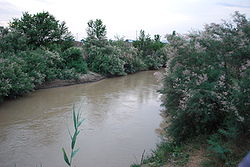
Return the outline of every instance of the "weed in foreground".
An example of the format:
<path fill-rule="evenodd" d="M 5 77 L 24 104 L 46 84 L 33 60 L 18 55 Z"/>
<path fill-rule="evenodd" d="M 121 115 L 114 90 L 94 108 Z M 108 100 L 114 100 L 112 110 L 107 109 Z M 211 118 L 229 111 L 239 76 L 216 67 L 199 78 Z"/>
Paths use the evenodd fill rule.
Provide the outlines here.
<path fill-rule="evenodd" d="M 70 158 L 67 154 L 64 148 L 62 148 L 62 149 L 64 160 L 69 167 L 73 166 L 72 165 L 72 161 L 74 157 L 77 153 L 79 150 L 79 148 L 76 149 L 75 146 L 77 138 L 77 136 L 78 136 L 80 132 L 79 128 L 82 123 L 85 120 L 81 117 L 81 113 L 79 110 L 76 114 L 75 107 L 74 105 L 73 110 L 73 118 L 74 128 L 74 132 L 73 137 L 69 129 L 68 130 L 71 140 L 71 149 Z"/>

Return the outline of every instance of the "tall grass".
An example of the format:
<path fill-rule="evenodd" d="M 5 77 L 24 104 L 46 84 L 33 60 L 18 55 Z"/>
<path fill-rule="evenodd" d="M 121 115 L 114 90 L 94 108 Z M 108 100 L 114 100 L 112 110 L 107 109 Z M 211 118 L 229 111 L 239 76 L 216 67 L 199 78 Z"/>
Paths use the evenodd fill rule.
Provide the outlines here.
<path fill-rule="evenodd" d="M 74 157 L 77 153 L 79 150 L 79 148 L 75 148 L 76 144 L 77 136 L 78 136 L 80 132 L 79 128 L 84 120 L 81 115 L 81 113 L 79 109 L 76 113 L 75 108 L 75 106 L 73 106 L 73 114 L 72 112 L 73 117 L 72 120 L 73 118 L 74 131 L 73 136 L 71 133 L 69 129 L 68 128 L 69 135 L 71 139 L 71 151 L 70 156 L 68 156 L 64 148 L 62 148 L 63 156 L 65 163 L 70 167 L 72 166 L 72 162 Z"/>

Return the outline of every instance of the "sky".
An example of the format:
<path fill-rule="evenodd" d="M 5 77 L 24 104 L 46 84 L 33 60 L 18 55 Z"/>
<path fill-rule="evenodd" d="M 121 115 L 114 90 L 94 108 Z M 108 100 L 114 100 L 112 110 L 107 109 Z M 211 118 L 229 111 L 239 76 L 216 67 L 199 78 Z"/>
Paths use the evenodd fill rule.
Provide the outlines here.
<path fill-rule="evenodd" d="M 201 30 L 205 24 L 214 22 L 217 23 L 221 23 L 222 19 L 229 20 L 232 15 L 236 10 L 250 18 L 250 0 L 0 0 L 0 26 L 8 26 L 8 23 L 14 18 L 20 18 L 23 12 L 28 12 L 32 14 L 35 14 L 39 12 L 46 11 L 55 16 L 57 20 L 65 21 L 67 26 L 74 36 L 76 40 L 80 40 L 86 37 L 87 22 L 92 19 L 102 19 L 107 28 L 107 35 L 109 39 L 114 39 L 115 36 L 122 37 L 126 39 L 135 39 L 141 29 L 152 36 L 155 34 L 159 34 L 163 37 L 167 34 L 172 33 L 174 29 L 176 32 L 185 34 L 193 30 Z"/>

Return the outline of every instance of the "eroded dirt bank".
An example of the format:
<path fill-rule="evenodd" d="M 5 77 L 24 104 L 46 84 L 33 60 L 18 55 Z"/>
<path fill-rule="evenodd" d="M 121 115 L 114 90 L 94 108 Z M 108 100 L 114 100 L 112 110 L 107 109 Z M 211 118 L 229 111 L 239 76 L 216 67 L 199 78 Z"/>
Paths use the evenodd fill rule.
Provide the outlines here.
<path fill-rule="evenodd" d="M 45 89 L 49 88 L 60 87 L 72 85 L 77 84 L 81 84 L 85 83 L 98 81 L 104 79 L 105 77 L 99 74 L 93 72 L 89 72 L 89 73 L 82 75 L 79 80 L 63 80 L 57 79 L 53 81 L 43 83 L 43 84 L 38 86 L 36 89 Z"/>

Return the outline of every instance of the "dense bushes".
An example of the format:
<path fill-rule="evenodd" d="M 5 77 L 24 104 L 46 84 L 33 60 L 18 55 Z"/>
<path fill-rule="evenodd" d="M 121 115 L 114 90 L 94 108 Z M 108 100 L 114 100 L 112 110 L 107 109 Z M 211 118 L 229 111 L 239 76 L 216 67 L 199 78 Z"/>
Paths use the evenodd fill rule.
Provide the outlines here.
<path fill-rule="evenodd" d="M 17 57 L 14 56 L 9 59 L 8 59 L 1 57 L 0 58 L 0 72 L 1 70 L 0 77 L 0 101 L 4 100 L 3 99 L 3 97 L 9 96 L 14 97 L 21 94 L 31 91 L 34 87 L 33 83 L 32 85 L 32 80 L 28 75 L 28 74 L 23 71 L 22 68 L 23 64 L 25 64 L 25 62 L 21 59 Z"/>
<path fill-rule="evenodd" d="M 83 58 L 83 53 L 82 49 L 74 47 L 70 47 L 72 48 L 69 48 L 62 53 L 62 57 L 64 60 L 63 59 L 64 65 L 65 65 L 67 69 L 72 69 L 72 68 L 76 70 L 76 72 L 81 73 L 87 73 L 87 64 Z"/>
<path fill-rule="evenodd" d="M 143 60 L 148 70 L 149 69 L 158 69 L 165 65 L 166 61 L 166 57 L 163 49 L 164 45 L 160 40 L 160 36 L 155 34 L 154 39 L 150 39 L 150 35 L 145 35 L 145 31 L 141 30 L 140 33 L 140 34 L 137 40 L 133 42 L 133 46 L 137 48 L 138 49 L 140 58 Z"/>
<path fill-rule="evenodd" d="M 14 96 L 21 95 L 32 90 L 44 82 L 56 79 L 78 79 L 80 75 L 87 73 L 88 69 L 106 76 L 118 76 L 136 72 L 141 70 L 152 69 L 157 69 L 161 67 L 165 64 L 165 57 L 161 49 L 163 45 L 160 41 L 160 36 L 156 35 L 153 41 L 149 36 L 145 37 L 142 33 L 141 36 L 134 44 L 127 42 L 122 39 L 118 39 L 114 41 L 106 39 L 106 27 L 100 19 L 92 20 L 88 21 L 87 37 L 84 41 L 84 48 L 79 48 L 73 47 L 73 38 L 64 22 L 60 22 L 47 12 L 43 12 L 32 15 L 26 12 L 20 19 L 14 19 L 7 28 L 0 27 L 0 47 L 1 61 L 4 62 L 14 63 L 17 71 L 20 72 L 19 76 L 25 76 L 26 79 L 20 78 L 20 81 L 14 78 L 16 74 L 11 75 L 4 72 L 2 80 L 11 80 L 12 87 L 8 89 L 2 88 L 1 98 L 8 96 Z M 3 69 L 9 66 L 1 64 Z M 20 85 L 20 83 L 26 82 Z M 8 82 L 4 81 L 2 83 Z"/>
<path fill-rule="evenodd" d="M 109 76 L 114 76 L 125 75 L 124 68 L 123 69 L 124 63 L 124 61 L 120 60 L 118 56 L 114 55 L 103 55 L 99 54 L 101 55 L 96 55 L 95 60 L 92 64 L 92 66 L 91 66 L 93 70 L 102 74 Z"/>
<path fill-rule="evenodd" d="M 102 74 L 108 76 L 124 75 L 142 70 L 151 69 L 158 69 L 165 65 L 166 57 L 163 53 L 162 49 L 164 45 L 160 40 L 160 36 L 156 35 L 153 41 L 149 36 L 145 37 L 144 31 L 141 31 L 141 34 L 138 40 L 134 41 L 133 44 L 125 41 L 121 38 L 120 40 L 119 38 L 113 41 L 112 40 L 108 41 L 106 37 L 106 27 L 100 19 L 96 19 L 95 21 L 89 20 L 87 32 L 88 36 L 84 42 L 84 48 L 86 52 L 87 56 L 87 60 L 88 66 L 91 70 Z"/>
<path fill-rule="evenodd" d="M 138 53 L 138 49 L 135 48 L 131 43 L 127 42 L 125 42 L 123 38 L 118 38 L 114 41 L 110 41 L 114 51 L 117 56 L 118 54 L 119 59 L 123 60 L 124 62 L 124 66 L 123 66 L 125 73 L 130 74 L 130 73 L 134 73 L 138 71 L 144 70 L 146 69 L 146 65 L 145 64 L 139 56 Z"/>
<path fill-rule="evenodd" d="M 15 31 L 15 30 L 10 31 L 8 28 L 0 27 L 0 53 L 6 52 L 10 52 L 15 53 L 19 51 L 23 51 L 28 49 L 27 41 L 27 37 L 20 33 Z"/>
<path fill-rule="evenodd" d="M 85 74 L 87 71 L 87 65 L 83 58 L 82 49 L 72 47 L 73 45 L 73 39 L 64 22 L 60 23 L 51 15 L 47 11 L 33 15 L 24 12 L 22 19 L 14 19 L 7 28 L 0 27 L 0 67 L 1 71 L 0 76 L 1 81 L 0 86 L 0 101 L 5 97 L 15 97 L 26 93 L 33 90 L 39 85 L 46 81 L 50 81 L 54 79 L 78 79 L 81 74 Z"/>
<path fill-rule="evenodd" d="M 22 58 L 25 62 L 26 64 L 22 67 L 24 72 L 28 74 L 32 79 L 34 84 L 37 85 L 41 84 L 45 81 L 49 81 L 53 79 L 57 78 L 58 67 L 59 67 L 62 62 L 62 58 L 60 57 L 58 53 L 54 53 L 50 51 L 41 49 L 39 47 L 39 49 L 28 51 L 24 51 L 17 54 L 18 57 Z"/>
<path fill-rule="evenodd" d="M 119 58 L 115 53 L 113 48 L 112 47 L 109 43 L 106 37 L 106 27 L 102 22 L 100 19 L 96 19 L 95 21 L 91 20 L 88 23 L 88 27 L 87 32 L 88 36 L 85 41 L 84 44 L 84 48 L 86 52 L 87 56 L 87 60 L 88 66 L 92 71 L 108 76 L 120 75 L 124 75 L 125 74 L 123 66 L 124 62 L 121 60 Z"/>
<path fill-rule="evenodd" d="M 200 135 L 208 135 L 208 142 L 210 150 L 217 159 L 216 161 L 228 166 L 236 166 L 237 162 L 229 162 L 234 152 L 233 145 L 244 148 L 244 141 L 250 134 L 249 130 L 250 126 L 249 122 L 250 118 L 249 110 L 250 108 L 249 98 L 250 92 L 250 37 L 250 22 L 242 15 L 236 12 L 232 22 L 226 22 L 222 24 L 214 24 L 206 25 L 204 31 L 196 32 L 183 36 L 178 34 L 168 35 L 169 45 L 165 47 L 168 58 L 167 65 L 162 92 L 165 96 L 163 103 L 170 118 L 170 126 L 168 130 L 171 137 L 176 141 L 181 143 Z M 240 139 L 242 139 L 241 143 L 235 141 Z M 242 149 L 240 153 L 244 153 L 245 149 Z"/>

